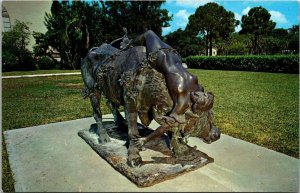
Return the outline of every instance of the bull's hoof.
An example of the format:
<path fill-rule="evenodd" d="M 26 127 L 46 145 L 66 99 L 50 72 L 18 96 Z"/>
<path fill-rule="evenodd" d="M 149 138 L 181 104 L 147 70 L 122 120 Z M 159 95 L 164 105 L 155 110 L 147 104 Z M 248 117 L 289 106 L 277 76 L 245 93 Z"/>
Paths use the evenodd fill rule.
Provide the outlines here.
<path fill-rule="evenodd" d="M 107 133 L 103 134 L 100 134 L 98 140 L 99 143 L 102 144 L 107 143 L 111 141 L 110 138 Z"/>
<path fill-rule="evenodd" d="M 139 156 L 129 156 L 127 162 L 127 164 L 131 167 L 135 168 L 136 167 L 140 167 L 142 164 L 142 158 Z"/>

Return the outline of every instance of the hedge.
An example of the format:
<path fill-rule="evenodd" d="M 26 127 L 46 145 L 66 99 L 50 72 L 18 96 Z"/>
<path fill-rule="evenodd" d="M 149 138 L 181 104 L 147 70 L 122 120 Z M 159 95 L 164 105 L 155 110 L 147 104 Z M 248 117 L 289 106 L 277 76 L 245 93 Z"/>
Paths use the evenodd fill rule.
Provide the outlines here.
<path fill-rule="evenodd" d="M 247 71 L 253 71 L 270 72 L 293 73 L 299 73 L 299 55 L 262 55 L 258 56 L 250 55 L 245 56 L 210 56 L 212 57 L 204 56 L 188 56 L 185 60 L 189 68 L 203 69 L 218 70 L 226 70 Z"/>

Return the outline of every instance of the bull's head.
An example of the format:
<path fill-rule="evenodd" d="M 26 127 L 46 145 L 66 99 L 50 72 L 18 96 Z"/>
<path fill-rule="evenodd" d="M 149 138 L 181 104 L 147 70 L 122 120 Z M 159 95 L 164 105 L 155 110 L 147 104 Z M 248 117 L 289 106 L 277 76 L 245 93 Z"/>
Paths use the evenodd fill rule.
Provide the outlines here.
<path fill-rule="evenodd" d="M 188 118 L 188 122 L 184 129 L 184 134 L 185 136 L 189 135 L 189 136 L 201 138 L 206 143 L 210 143 L 219 139 L 221 134 L 219 129 L 214 126 L 213 121 L 213 113 L 211 110 L 212 107 L 214 102 L 214 96 L 212 93 L 198 92 L 194 92 L 191 94 L 191 98 L 193 103 L 192 110 L 194 112 L 190 112 L 190 117 Z M 189 114 L 186 115 L 189 116 Z"/>

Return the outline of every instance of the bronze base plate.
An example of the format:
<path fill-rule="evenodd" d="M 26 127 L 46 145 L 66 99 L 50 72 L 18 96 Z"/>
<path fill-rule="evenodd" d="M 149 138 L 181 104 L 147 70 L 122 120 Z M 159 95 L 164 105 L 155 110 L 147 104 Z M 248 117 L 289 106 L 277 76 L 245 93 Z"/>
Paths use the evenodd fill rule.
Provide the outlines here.
<path fill-rule="evenodd" d="M 161 138 L 148 143 L 143 151 L 139 152 L 142 159 L 142 163 L 140 167 L 130 167 L 127 163 L 127 159 L 128 137 L 126 129 L 121 130 L 120 128 L 113 127 L 113 122 L 104 122 L 105 127 L 106 127 L 111 140 L 111 142 L 104 144 L 100 144 L 98 141 L 98 135 L 89 129 L 85 129 L 78 132 L 78 135 L 82 138 L 104 159 L 115 169 L 125 176 L 131 181 L 139 187 L 148 187 L 166 180 L 174 178 L 180 175 L 199 168 L 214 161 L 211 157 L 200 151 L 193 148 L 192 155 L 188 155 L 179 159 L 174 157 L 169 147 L 169 141 L 167 135 Z M 148 128 L 144 128 L 139 124 L 139 131 L 141 136 L 145 136 L 154 131 Z"/>

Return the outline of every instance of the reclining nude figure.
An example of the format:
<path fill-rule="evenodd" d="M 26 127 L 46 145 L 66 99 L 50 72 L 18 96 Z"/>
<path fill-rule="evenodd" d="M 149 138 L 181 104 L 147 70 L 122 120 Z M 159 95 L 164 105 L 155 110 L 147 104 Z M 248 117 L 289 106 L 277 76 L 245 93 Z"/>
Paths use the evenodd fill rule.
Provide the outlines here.
<path fill-rule="evenodd" d="M 127 49 L 133 46 L 145 46 L 148 60 L 151 66 L 152 67 L 164 75 L 167 87 L 170 95 L 174 103 L 174 107 L 169 115 L 164 117 L 167 124 L 172 125 L 176 122 L 181 123 L 185 123 L 185 117 L 184 115 L 192 104 L 192 95 L 196 92 L 204 92 L 204 88 L 198 84 L 198 80 L 197 77 L 188 72 L 182 65 L 181 57 L 177 53 L 172 47 L 163 42 L 153 31 L 149 30 L 131 41 L 125 49 Z"/>

